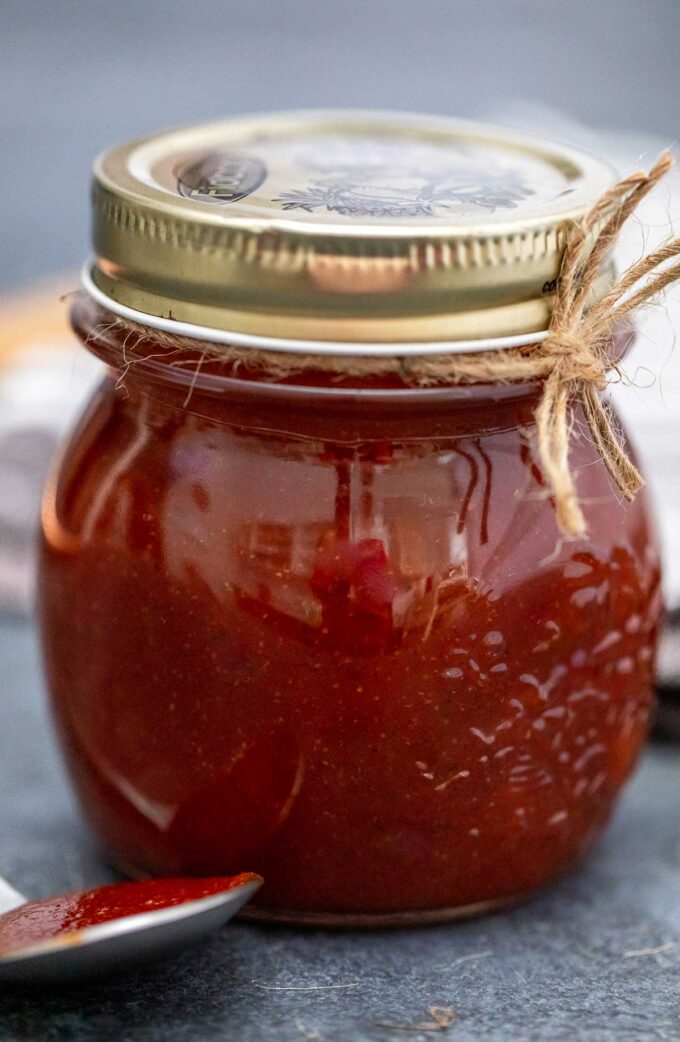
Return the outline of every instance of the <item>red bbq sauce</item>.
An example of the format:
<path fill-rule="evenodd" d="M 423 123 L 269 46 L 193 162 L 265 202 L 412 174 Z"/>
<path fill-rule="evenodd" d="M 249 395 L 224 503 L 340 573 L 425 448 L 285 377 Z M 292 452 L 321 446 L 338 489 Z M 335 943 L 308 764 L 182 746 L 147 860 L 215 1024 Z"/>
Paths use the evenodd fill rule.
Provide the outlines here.
<path fill-rule="evenodd" d="M 105 846 L 119 865 L 156 874 L 234 872 L 250 866 L 267 879 L 255 902 L 294 914 L 359 915 L 454 909 L 523 895 L 565 871 L 597 837 L 646 735 L 660 599 L 658 563 L 643 496 L 630 506 L 613 499 L 604 468 L 586 439 L 576 440 L 571 454 L 590 519 L 588 539 L 561 540 L 530 436 L 537 388 L 466 390 L 443 402 L 411 394 L 405 400 L 359 408 L 352 399 L 321 398 L 232 379 L 222 366 L 207 364 L 186 405 L 187 387 L 159 357 L 132 370 L 122 389 L 107 377 L 66 451 L 56 485 L 46 500 L 41 577 L 43 642 L 57 722 L 77 791 Z M 74 316 L 80 333 L 105 325 L 105 317 L 81 301 Z M 110 332 L 91 345 L 112 362 L 121 344 Z M 149 333 L 140 353 L 163 355 Z"/>
<path fill-rule="evenodd" d="M 567 239 L 613 180 L 607 165 L 570 148 L 479 125 L 414 115 L 305 112 L 245 119 L 162 134 L 114 148 L 96 162 L 93 184 L 93 258 L 71 316 L 77 333 L 109 368 L 64 451 L 45 495 L 39 595 L 44 655 L 56 724 L 75 789 L 108 856 L 130 874 L 205 875 L 255 870 L 267 880 L 255 899 L 261 915 L 337 923 L 443 919 L 518 899 L 560 876 L 580 859 L 601 832 L 646 735 L 660 606 L 658 554 L 644 494 L 629 504 L 616 495 L 575 399 L 568 457 L 588 526 L 582 539 L 562 538 L 536 446 L 535 418 L 542 382 L 465 383 L 461 357 L 519 358 L 539 347 L 549 325 Z M 604 257 L 585 305 L 606 298 L 614 273 Z"/>
<path fill-rule="evenodd" d="M 251 873 L 243 873 L 237 876 L 195 879 L 186 878 L 151 880 L 118 884 L 32 901 L 0 916 L 0 958 L 59 937 L 76 934 L 91 927 L 114 920 L 184 904 L 222 893 L 250 882 L 257 881 L 259 877 Z"/>

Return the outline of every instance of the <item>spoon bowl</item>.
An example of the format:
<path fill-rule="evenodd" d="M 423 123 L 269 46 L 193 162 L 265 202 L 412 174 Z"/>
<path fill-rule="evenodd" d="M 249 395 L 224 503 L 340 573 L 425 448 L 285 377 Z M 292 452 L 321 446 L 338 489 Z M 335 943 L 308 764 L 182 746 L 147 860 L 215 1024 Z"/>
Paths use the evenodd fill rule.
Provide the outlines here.
<path fill-rule="evenodd" d="M 29 939 L 3 953 L 1 945 L 3 922 L 26 922 L 29 927 L 43 908 L 48 908 L 61 899 L 48 899 L 43 902 L 29 902 L 4 881 L 0 881 L 0 917 L 0 981 L 30 983 L 68 980 L 73 981 L 106 973 L 173 954 L 213 932 L 233 917 L 258 889 L 262 881 L 257 875 L 249 874 L 240 877 L 223 877 L 223 887 L 219 888 L 219 880 L 210 880 L 212 893 L 130 914 L 126 913 L 90 925 L 67 927 L 48 937 Z M 62 901 L 76 902 L 82 897 L 92 901 L 100 894 L 116 896 L 114 892 L 146 885 L 129 883 L 67 896 Z M 190 884 L 193 892 L 200 889 L 200 879 L 172 881 L 178 884 Z"/>

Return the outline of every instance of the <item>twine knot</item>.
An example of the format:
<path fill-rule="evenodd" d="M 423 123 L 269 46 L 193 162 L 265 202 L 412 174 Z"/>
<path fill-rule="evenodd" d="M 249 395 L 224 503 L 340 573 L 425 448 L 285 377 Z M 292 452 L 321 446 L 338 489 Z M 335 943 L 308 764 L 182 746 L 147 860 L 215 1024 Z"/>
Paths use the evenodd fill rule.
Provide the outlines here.
<path fill-rule="evenodd" d="M 592 383 L 604 390 L 608 368 L 606 360 L 599 352 L 594 352 L 591 346 L 585 341 L 581 330 L 567 330 L 551 332 L 542 345 L 542 352 L 545 357 L 554 361 L 554 369 L 559 372 L 561 379 L 567 381 L 582 379 Z"/>

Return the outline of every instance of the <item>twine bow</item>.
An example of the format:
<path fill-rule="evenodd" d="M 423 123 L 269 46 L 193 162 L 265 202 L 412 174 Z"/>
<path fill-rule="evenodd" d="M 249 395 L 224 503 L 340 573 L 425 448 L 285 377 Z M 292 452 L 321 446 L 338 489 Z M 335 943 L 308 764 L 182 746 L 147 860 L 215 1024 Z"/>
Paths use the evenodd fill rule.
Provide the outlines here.
<path fill-rule="evenodd" d="M 648 173 L 638 171 L 616 184 L 601 197 L 570 236 L 563 259 L 548 336 L 536 350 L 548 369 L 541 401 L 536 412 L 538 447 L 543 467 L 555 497 L 558 524 L 564 535 L 584 534 L 586 525 L 568 462 L 570 402 L 580 399 L 593 440 L 617 488 L 627 500 L 632 500 L 643 485 L 642 477 L 622 446 L 608 405 L 602 399 L 610 370 L 620 371 L 612 353 L 612 333 L 623 319 L 641 305 L 657 297 L 669 285 L 680 278 L 680 238 L 673 239 L 627 268 L 607 295 L 587 311 L 588 296 L 602 264 L 622 226 L 643 199 L 673 165 L 673 157 L 666 151 Z M 661 267 L 673 259 L 676 263 Z"/>

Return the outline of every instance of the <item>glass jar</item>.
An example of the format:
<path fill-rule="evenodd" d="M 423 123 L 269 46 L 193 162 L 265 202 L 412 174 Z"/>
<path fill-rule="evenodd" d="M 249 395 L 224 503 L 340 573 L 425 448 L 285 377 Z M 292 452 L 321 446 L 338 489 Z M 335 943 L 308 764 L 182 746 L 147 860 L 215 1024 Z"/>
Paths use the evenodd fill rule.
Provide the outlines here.
<path fill-rule="evenodd" d="M 111 859 L 129 875 L 258 872 L 266 879 L 251 915 L 313 922 L 376 923 L 449 919 L 524 898 L 573 866 L 601 832 L 646 734 L 660 603 L 658 557 L 643 495 L 630 504 L 614 496 L 605 466 L 587 437 L 573 439 L 570 458 L 589 523 L 587 537 L 562 539 L 535 446 L 534 417 L 542 382 L 411 386 L 402 374 L 330 376 L 308 351 L 293 374 L 246 366 L 230 354 L 228 333 L 169 342 L 154 312 L 133 324 L 112 285 L 120 271 L 100 258 L 89 290 L 73 304 L 73 327 L 109 368 L 62 457 L 44 500 L 40 606 L 45 661 L 60 740 L 81 803 Z M 235 170 L 233 157 L 213 177 L 233 197 L 236 175 L 258 180 L 252 155 Z M 268 315 L 262 314 L 259 331 L 234 334 L 243 351 L 261 349 Z M 405 205 L 395 189 L 392 210 Z"/>

